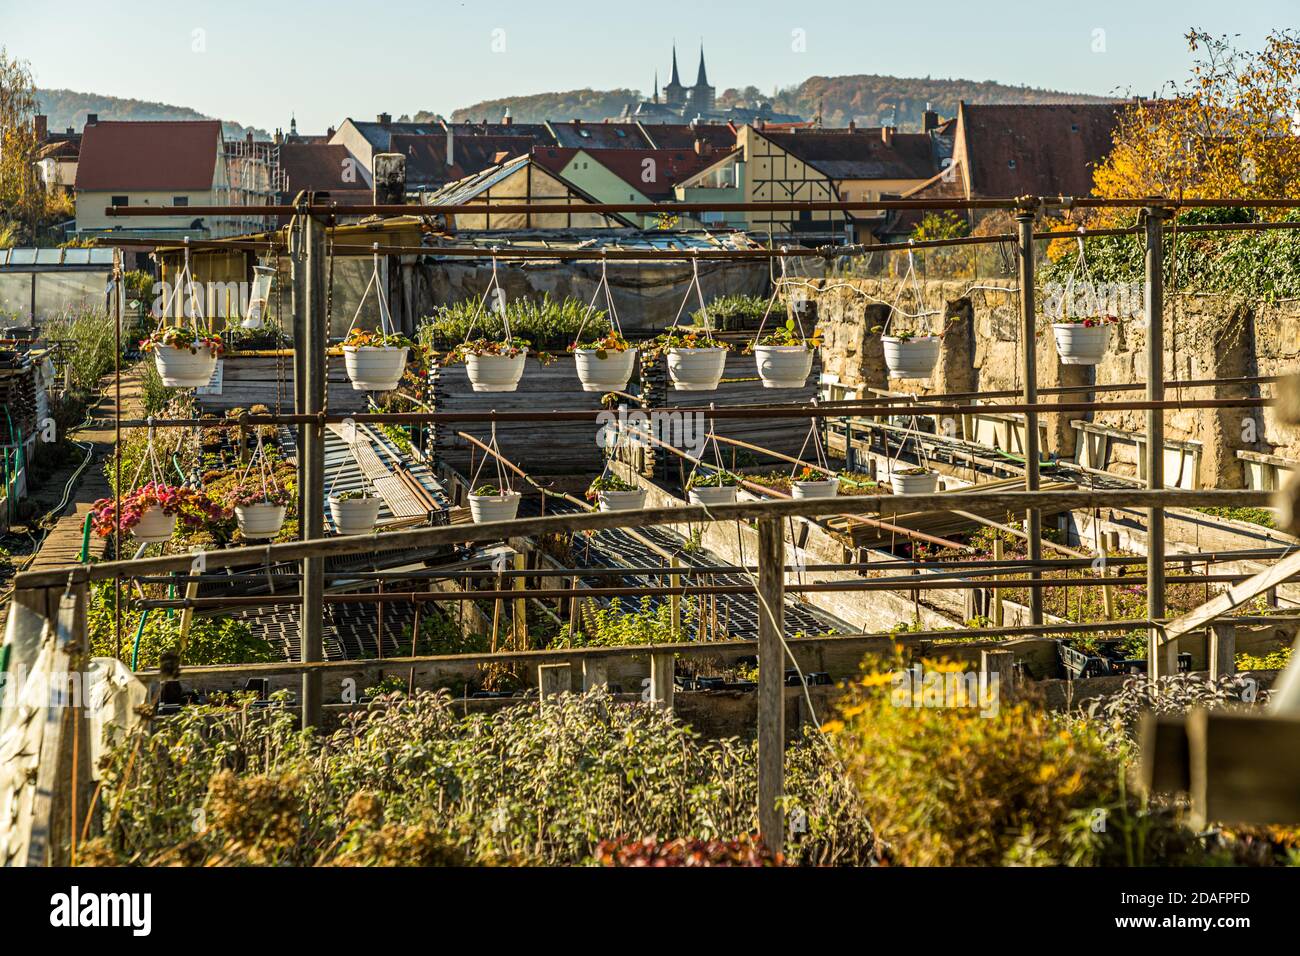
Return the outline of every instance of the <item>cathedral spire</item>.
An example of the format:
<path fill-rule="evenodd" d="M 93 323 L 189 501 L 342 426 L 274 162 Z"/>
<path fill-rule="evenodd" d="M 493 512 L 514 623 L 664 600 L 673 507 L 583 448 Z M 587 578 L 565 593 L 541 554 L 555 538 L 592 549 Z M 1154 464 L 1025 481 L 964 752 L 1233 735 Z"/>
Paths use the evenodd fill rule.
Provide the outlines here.
<path fill-rule="evenodd" d="M 657 71 L 656 69 L 654 79 L 654 86 L 653 103 L 658 104 L 659 100 L 659 87 Z"/>
<path fill-rule="evenodd" d="M 669 86 L 681 86 L 680 80 L 676 52 L 674 41 L 672 49 L 672 74 Z"/>
<path fill-rule="evenodd" d="M 696 82 L 696 87 L 708 87 L 708 83 L 706 71 L 704 54 L 702 41 L 700 47 L 700 56 Z"/>

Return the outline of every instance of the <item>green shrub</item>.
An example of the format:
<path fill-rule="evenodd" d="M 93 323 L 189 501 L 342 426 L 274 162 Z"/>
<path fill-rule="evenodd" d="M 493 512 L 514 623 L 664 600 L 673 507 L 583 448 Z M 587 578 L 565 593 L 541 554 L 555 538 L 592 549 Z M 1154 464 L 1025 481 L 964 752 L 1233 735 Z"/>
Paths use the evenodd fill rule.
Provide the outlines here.
<path fill-rule="evenodd" d="M 539 301 L 532 299 L 515 299 L 507 302 L 506 313 L 512 336 L 528 340 L 535 349 L 563 349 L 573 342 L 582 328 L 584 340 L 590 335 L 594 338 L 608 334 L 612 329 L 604 311 L 597 308 L 583 326 L 588 303 L 569 297 L 557 302 L 547 294 Z M 421 345 L 443 352 L 459 346 L 469 337 L 472 325 L 474 338 L 501 339 L 505 334 L 501 316 L 490 308 L 491 302 L 475 320 L 480 300 L 470 299 L 440 308 L 420 325 L 418 336 Z"/>

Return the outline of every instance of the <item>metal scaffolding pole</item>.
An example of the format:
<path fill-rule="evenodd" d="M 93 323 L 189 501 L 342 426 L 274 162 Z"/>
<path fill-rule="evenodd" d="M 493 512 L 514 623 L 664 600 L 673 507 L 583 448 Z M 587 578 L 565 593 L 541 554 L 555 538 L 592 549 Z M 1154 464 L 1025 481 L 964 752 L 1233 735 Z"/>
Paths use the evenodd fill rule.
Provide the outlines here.
<path fill-rule="evenodd" d="M 1022 329 L 1021 335 L 1024 353 L 1022 371 L 1023 378 L 1022 401 L 1027 407 L 1038 403 L 1037 387 L 1034 244 L 1033 226 L 1035 215 L 1030 211 L 1021 211 L 1016 217 L 1019 234 L 1019 282 Z M 1040 488 L 1038 412 L 1030 410 L 1025 412 L 1024 456 L 1025 460 L 1025 490 L 1033 492 Z M 1041 511 L 1037 508 L 1026 511 L 1025 527 L 1030 562 L 1042 560 L 1042 540 Z M 1034 587 L 1030 593 L 1031 624 L 1043 624 L 1043 597 L 1041 589 Z M 1040 575 L 1036 570 L 1031 576 L 1037 579 Z"/>
<path fill-rule="evenodd" d="M 758 560 L 759 569 L 757 595 L 759 603 L 758 638 L 759 675 L 758 700 L 758 813 L 761 835 L 767 848 L 775 853 L 784 850 L 784 817 L 781 801 L 784 791 L 783 763 L 785 740 L 784 709 L 785 666 L 784 639 L 784 542 L 781 519 L 768 517 L 758 521 Z"/>
<path fill-rule="evenodd" d="M 305 263 L 302 301 L 304 306 L 302 324 L 305 338 L 299 351 L 303 368 L 302 411 L 310 415 L 324 410 L 326 382 L 325 356 L 328 343 L 325 308 L 327 267 L 325 249 L 325 228 L 320 219 L 308 215 L 303 221 Z M 302 473 L 299 506 L 301 532 L 304 539 L 318 539 L 324 536 L 324 425 L 317 422 L 302 426 L 300 453 Z M 300 659 L 305 663 L 320 661 L 323 653 L 324 556 L 314 553 L 302 559 L 302 608 L 300 620 Z M 305 728 L 319 726 L 322 705 L 321 680 L 318 672 L 308 671 L 303 673 L 302 694 L 302 723 Z"/>
<path fill-rule="evenodd" d="M 1146 398 L 1150 401 L 1164 401 L 1163 266 L 1162 224 L 1169 216 L 1168 210 L 1157 207 L 1146 207 L 1144 215 L 1145 237 L 1145 285 L 1147 377 Z M 1147 575 L 1147 594 L 1148 616 L 1153 622 L 1165 617 L 1165 515 L 1163 506 L 1153 506 L 1148 510 Z M 1152 408 L 1146 414 L 1145 469 L 1148 489 L 1164 489 L 1164 410 Z M 1177 674 L 1177 642 L 1161 644 L 1160 629 L 1154 627 L 1149 631 L 1148 674 L 1153 679 Z"/>

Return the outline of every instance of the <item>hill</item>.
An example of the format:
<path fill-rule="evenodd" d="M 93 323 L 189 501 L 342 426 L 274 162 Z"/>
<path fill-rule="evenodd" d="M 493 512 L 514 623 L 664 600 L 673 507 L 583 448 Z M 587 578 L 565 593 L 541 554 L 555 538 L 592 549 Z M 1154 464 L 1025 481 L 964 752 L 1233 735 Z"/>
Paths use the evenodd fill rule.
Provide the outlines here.
<path fill-rule="evenodd" d="M 49 128 L 53 131 L 60 131 L 70 126 L 80 132 L 88 113 L 97 113 L 100 119 L 145 121 L 152 120 L 195 120 L 212 118 L 190 108 L 149 101 L 78 92 L 64 89 L 38 89 L 37 95 L 42 111 L 49 116 Z M 265 130 L 245 127 L 233 121 L 223 120 L 224 135 L 228 138 L 242 138 L 250 129 L 257 139 L 271 139 Z"/>
<path fill-rule="evenodd" d="M 821 107 L 825 125 L 844 126 L 852 119 L 860 125 L 876 126 L 892 118 L 897 108 L 897 123 L 902 129 L 919 128 L 927 102 L 945 118 L 955 115 L 959 99 L 974 103 L 1060 103 L 1103 102 L 1109 98 L 991 82 L 958 79 L 908 78 L 873 75 L 856 75 L 833 77 L 814 76 L 795 87 L 778 90 L 773 97 L 752 86 L 722 91 L 718 97 L 719 108 L 770 102 L 777 111 L 798 114 L 811 119 Z M 597 121 L 618 116 L 624 107 L 645 98 L 641 92 L 629 89 L 599 90 L 585 89 L 565 92 L 541 93 L 483 101 L 454 111 L 451 118 L 457 122 L 485 119 L 497 122 L 508 108 L 516 122 L 538 122 L 549 119 Z"/>

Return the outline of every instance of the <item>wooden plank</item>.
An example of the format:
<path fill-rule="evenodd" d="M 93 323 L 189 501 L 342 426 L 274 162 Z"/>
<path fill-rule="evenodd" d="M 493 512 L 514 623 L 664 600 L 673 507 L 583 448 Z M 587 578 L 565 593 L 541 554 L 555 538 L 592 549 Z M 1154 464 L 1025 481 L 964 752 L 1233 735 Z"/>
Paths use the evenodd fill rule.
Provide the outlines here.
<path fill-rule="evenodd" d="M 1265 825 L 1287 825 L 1300 823 L 1300 718 L 1197 710 L 1187 715 L 1190 791 L 1194 827 L 1203 827 L 1210 822 Z"/>
<path fill-rule="evenodd" d="M 784 845 L 784 817 L 781 801 L 784 794 L 783 762 L 785 741 L 784 712 L 784 690 L 785 656 L 783 645 L 784 633 L 784 539 L 780 520 L 768 517 L 760 520 L 758 525 L 759 603 L 758 650 L 759 665 L 758 712 L 758 813 L 761 836 L 770 851 L 781 852 Z"/>

